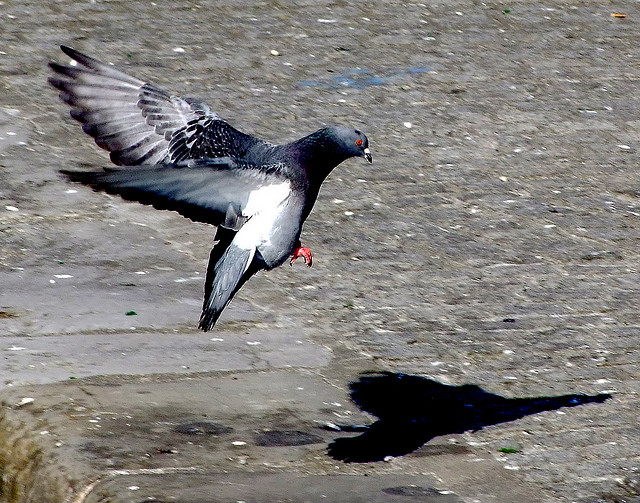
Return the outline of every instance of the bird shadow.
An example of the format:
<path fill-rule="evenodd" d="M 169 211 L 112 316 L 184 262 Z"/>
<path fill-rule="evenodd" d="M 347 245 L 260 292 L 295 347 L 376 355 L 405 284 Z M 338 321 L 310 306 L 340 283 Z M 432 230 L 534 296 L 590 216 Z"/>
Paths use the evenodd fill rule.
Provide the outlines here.
<path fill-rule="evenodd" d="M 329 444 L 328 453 L 334 459 L 349 462 L 367 462 L 382 461 L 388 456 L 401 456 L 412 452 L 437 436 L 480 430 L 484 427 L 515 420 L 536 413 L 595 402 L 600 403 L 610 398 L 609 394 L 588 395 L 574 394 L 547 397 L 507 398 L 485 391 L 476 385 L 468 384 L 457 386 L 447 385 L 423 377 L 398 373 L 385 372 L 360 375 L 359 379 L 350 384 L 350 397 L 359 408 L 376 416 L 379 420 L 368 426 L 338 426 L 341 431 L 362 432 L 359 436 L 339 438 Z"/>

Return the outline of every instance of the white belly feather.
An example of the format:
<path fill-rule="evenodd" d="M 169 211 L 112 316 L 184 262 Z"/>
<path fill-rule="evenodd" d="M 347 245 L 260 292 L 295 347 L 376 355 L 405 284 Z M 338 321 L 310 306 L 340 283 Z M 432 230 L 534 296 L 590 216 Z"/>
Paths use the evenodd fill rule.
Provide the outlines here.
<path fill-rule="evenodd" d="M 271 237 L 275 223 L 282 212 L 291 193 L 291 185 L 286 181 L 281 183 L 265 186 L 250 193 L 247 203 L 241 214 L 249 219 L 237 233 L 233 240 L 234 244 L 244 249 L 251 250 L 265 248 L 271 245 Z"/>

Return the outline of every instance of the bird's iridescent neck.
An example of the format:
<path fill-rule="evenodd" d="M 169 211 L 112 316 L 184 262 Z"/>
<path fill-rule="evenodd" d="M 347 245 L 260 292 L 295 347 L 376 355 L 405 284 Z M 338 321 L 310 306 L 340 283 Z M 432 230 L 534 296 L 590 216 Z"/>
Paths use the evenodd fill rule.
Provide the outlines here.
<path fill-rule="evenodd" d="M 291 156 L 298 166 L 302 168 L 311 181 L 321 183 L 336 166 L 348 158 L 349 156 L 345 154 L 339 143 L 337 142 L 329 128 L 322 128 L 309 135 L 299 139 L 284 146 L 286 154 Z"/>

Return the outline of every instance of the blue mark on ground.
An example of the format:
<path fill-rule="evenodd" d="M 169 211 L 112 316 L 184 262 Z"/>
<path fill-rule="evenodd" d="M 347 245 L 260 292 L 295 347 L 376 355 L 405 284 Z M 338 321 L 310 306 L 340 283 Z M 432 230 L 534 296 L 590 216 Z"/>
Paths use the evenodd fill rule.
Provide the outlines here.
<path fill-rule="evenodd" d="M 328 79 L 318 80 L 300 81 L 298 84 L 302 86 L 311 86 L 329 88 L 340 88 L 349 87 L 359 89 L 374 86 L 390 85 L 407 76 L 429 72 L 431 68 L 409 68 L 407 69 L 397 70 L 384 75 L 378 75 L 366 69 L 352 69 L 345 72 L 343 74 L 335 75 Z"/>

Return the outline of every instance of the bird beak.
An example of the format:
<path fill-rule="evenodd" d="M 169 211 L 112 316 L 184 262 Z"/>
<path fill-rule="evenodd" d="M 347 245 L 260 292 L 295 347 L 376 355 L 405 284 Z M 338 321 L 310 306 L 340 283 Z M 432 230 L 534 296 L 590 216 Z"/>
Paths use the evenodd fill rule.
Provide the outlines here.
<path fill-rule="evenodd" d="M 372 156 L 370 151 L 369 148 L 365 148 L 364 150 L 363 148 L 363 157 L 370 163 L 372 163 Z"/>

